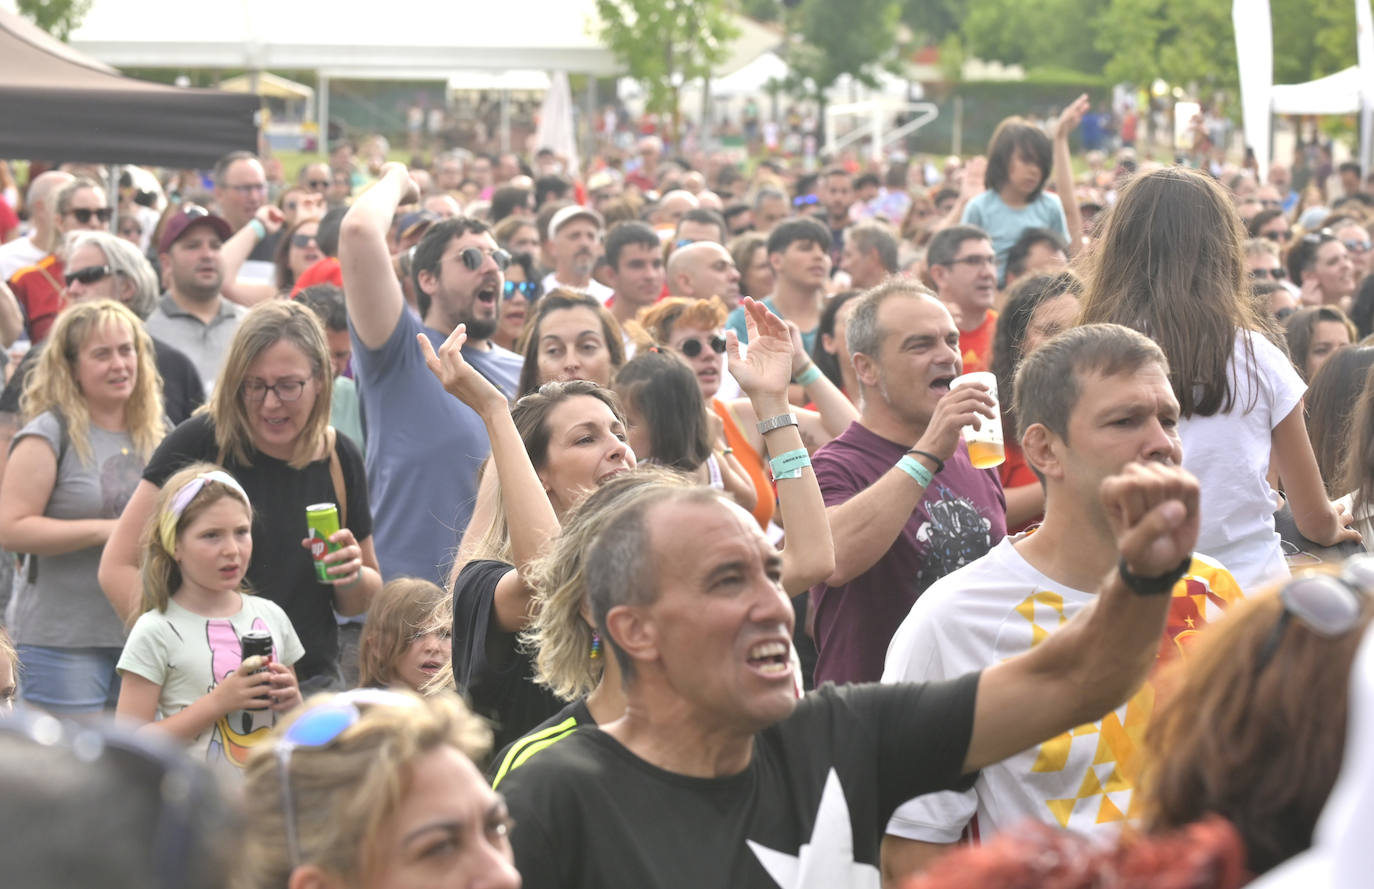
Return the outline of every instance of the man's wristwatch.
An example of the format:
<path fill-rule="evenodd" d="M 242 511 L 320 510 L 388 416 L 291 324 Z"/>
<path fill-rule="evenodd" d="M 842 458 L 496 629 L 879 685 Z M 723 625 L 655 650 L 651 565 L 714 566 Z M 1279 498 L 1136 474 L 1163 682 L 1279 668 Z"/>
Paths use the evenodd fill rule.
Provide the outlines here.
<path fill-rule="evenodd" d="M 757 426 L 759 434 L 763 435 L 771 431 L 787 426 L 799 426 L 798 419 L 796 413 L 788 412 L 771 417 L 758 422 Z"/>
<path fill-rule="evenodd" d="M 1130 590 L 1138 595 L 1147 596 L 1161 595 L 1170 592 L 1178 581 L 1187 573 L 1192 561 L 1192 555 L 1190 552 L 1175 569 L 1156 577 L 1146 577 L 1132 573 L 1128 568 L 1124 556 L 1119 558 L 1118 572 L 1123 582 Z"/>

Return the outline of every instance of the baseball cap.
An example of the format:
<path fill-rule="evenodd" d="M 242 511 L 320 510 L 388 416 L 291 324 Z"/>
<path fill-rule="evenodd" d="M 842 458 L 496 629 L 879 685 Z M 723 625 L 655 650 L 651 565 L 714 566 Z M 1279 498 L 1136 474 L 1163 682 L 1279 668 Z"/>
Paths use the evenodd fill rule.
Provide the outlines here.
<path fill-rule="evenodd" d="M 234 232 L 226 220 L 195 204 L 186 204 L 175 214 L 169 218 L 163 230 L 158 246 L 159 252 L 164 253 L 192 226 L 200 224 L 209 225 L 222 240 L 227 240 Z"/>
<path fill-rule="evenodd" d="M 575 218 L 586 218 L 594 222 L 599 229 L 604 228 L 604 220 L 600 213 L 590 208 L 579 205 L 573 204 L 559 210 L 549 221 L 547 239 L 552 239 L 563 225 Z"/>
<path fill-rule="evenodd" d="M 422 210 L 408 213 L 402 216 L 398 224 L 398 236 L 404 238 L 425 230 L 432 224 L 439 219 L 438 215 L 430 211 Z"/>

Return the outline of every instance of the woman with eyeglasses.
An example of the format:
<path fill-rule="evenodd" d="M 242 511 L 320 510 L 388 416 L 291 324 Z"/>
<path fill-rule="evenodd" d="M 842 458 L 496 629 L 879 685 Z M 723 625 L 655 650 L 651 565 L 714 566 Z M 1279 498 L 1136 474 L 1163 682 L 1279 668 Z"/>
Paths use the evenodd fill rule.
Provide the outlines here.
<path fill-rule="evenodd" d="M 1371 271 L 1371 261 L 1374 257 L 1371 251 L 1374 247 L 1367 227 L 1355 218 L 1346 218 L 1335 224 L 1328 223 L 1328 226 L 1345 247 L 1353 265 L 1356 281 L 1363 280 Z"/>
<path fill-rule="evenodd" d="M 762 434 L 756 429 L 760 419 L 748 398 L 724 401 L 717 398 L 726 365 L 725 308 L 718 298 L 707 300 L 669 297 L 640 312 L 637 322 L 652 342 L 682 356 L 695 373 L 704 398 L 720 421 L 715 447 L 732 454 L 752 480 L 758 498 L 752 512 L 762 527 L 767 528 L 775 509 L 775 495 L 765 467 L 766 451 Z M 807 449 L 814 450 L 839 435 L 859 414 L 842 392 L 816 367 L 802 345 L 800 333 L 790 326 L 794 338 L 792 354 L 794 382 L 801 385 L 818 410 L 795 409 Z"/>
<path fill-rule="evenodd" d="M 226 240 L 221 249 L 221 261 L 224 269 L 222 291 L 225 296 L 242 305 L 254 305 L 264 301 L 289 295 L 299 277 L 323 256 L 316 239 L 320 221 L 318 216 L 303 216 L 289 224 L 283 212 L 274 205 L 267 204 L 259 208 L 250 222 Z M 240 278 L 241 270 L 259 244 L 274 241 L 272 280 L 244 280 Z"/>
<path fill-rule="evenodd" d="M 1263 324 L 1254 310 L 1242 245 L 1244 233 L 1229 198 L 1211 178 L 1177 166 L 1139 175 L 1123 190 L 1090 261 L 1080 323 L 1116 323 L 1149 333 L 1167 355 L 1173 392 L 1179 404 L 1184 467 L 1198 477 L 1205 495 L 1198 546 L 1229 569 L 1244 591 L 1289 574 L 1273 515 L 1279 503 L 1268 479 L 1271 467 L 1277 471 L 1300 533 L 1325 547 L 1360 537 L 1343 514 L 1328 501 L 1304 423 L 1302 401 L 1305 385 L 1281 349 L 1265 338 Z"/>
<path fill-rule="evenodd" d="M 519 380 L 519 395 L 524 396 L 533 393 L 546 383 L 587 380 L 608 388 L 615 373 L 625 361 L 625 345 L 620 327 L 608 310 L 595 298 L 583 293 L 562 289 L 555 289 L 537 300 L 533 317 L 526 322 L 527 329 L 523 336 L 523 364 Z"/>
<path fill-rule="evenodd" d="M 1346 247 L 1329 228 L 1305 234 L 1293 244 L 1288 253 L 1287 264 L 1290 280 L 1301 289 L 1301 301 L 1303 305 L 1333 305 L 1345 310 L 1349 308 L 1357 283 L 1354 264 Z"/>
<path fill-rule="evenodd" d="M 396 889 L 421 886 L 481 887 L 485 889 L 518 889 L 522 881 L 514 866 L 509 834 L 513 826 L 503 801 L 486 783 L 472 761 L 489 749 L 490 731 L 451 694 L 428 698 L 392 691 L 361 689 L 336 695 L 313 697 L 288 723 L 278 728 L 275 741 L 254 751 L 246 772 L 245 799 L 250 800 L 251 816 L 244 821 L 244 847 L 237 863 L 240 889 Z"/>
<path fill-rule="evenodd" d="M 498 346 L 517 353 L 521 351 L 521 338 L 528 316 L 542 294 L 542 287 L 535 273 L 533 256 L 528 253 L 514 253 L 505 273 L 505 283 L 500 306 L 498 327 L 491 339 Z"/>
<path fill-rule="evenodd" d="M 344 615 L 361 613 L 382 584 L 372 540 L 372 519 L 362 458 L 355 444 L 328 425 L 333 377 L 324 331 L 311 309 L 296 302 L 275 300 L 257 306 L 245 316 L 232 342 L 208 408 L 177 427 L 153 455 L 101 558 L 100 584 L 118 612 L 127 619 L 138 614 L 140 598 L 139 538 L 154 509 L 160 487 L 178 470 L 192 462 L 216 462 L 238 480 L 254 506 L 253 527 L 254 548 L 246 583 L 259 595 L 283 607 L 306 650 L 296 668 L 303 690 L 318 690 L 338 684 L 338 636 L 334 612 Z M 306 507 L 335 503 L 341 529 L 328 538 L 332 550 L 323 556 L 324 581 L 311 554 Z"/>
<path fill-rule="evenodd" d="M 1177 828 L 1215 813 L 1227 818 L 1241 831 L 1251 872 L 1260 875 L 1310 845 L 1315 821 L 1335 781 L 1345 745 L 1350 670 L 1365 629 L 1374 615 L 1374 561 L 1362 554 L 1342 565 L 1310 570 L 1230 610 L 1225 620 L 1209 626 L 1189 647 L 1188 658 L 1179 660 L 1170 694 L 1151 718 L 1146 736 L 1145 765 L 1140 792 L 1146 830 L 1157 831 Z"/>
<path fill-rule="evenodd" d="M 124 639 L 124 622 L 98 590 L 96 579 L 102 548 L 106 546 L 148 460 L 167 431 L 151 341 L 136 316 L 119 303 L 101 300 L 68 307 L 59 315 L 23 393 L 22 414 L 25 424 L 16 435 L 5 470 L 0 508 L 0 545 L 10 552 L 27 554 L 7 617 L 25 667 L 22 696 L 31 704 L 57 714 L 87 714 L 114 708 L 119 689 L 115 668 Z"/>

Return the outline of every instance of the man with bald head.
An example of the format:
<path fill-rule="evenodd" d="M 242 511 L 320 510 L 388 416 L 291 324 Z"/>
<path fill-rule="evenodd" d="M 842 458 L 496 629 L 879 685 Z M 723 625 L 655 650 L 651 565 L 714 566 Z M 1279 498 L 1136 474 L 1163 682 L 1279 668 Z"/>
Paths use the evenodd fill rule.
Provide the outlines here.
<path fill-rule="evenodd" d="M 698 208 L 699 202 L 695 196 L 683 190 L 668 191 L 651 212 L 650 221 L 656 230 L 672 232 L 688 211 Z"/>
<path fill-rule="evenodd" d="M 0 281 L 6 281 L 20 269 L 37 263 L 51 252 L 56 219 L 54 198 L 60 188 L 73 181 L 74 177 L 67 172 L 50 171 L 41 174 L 32 180 L 26 194 L 26 203 L 33 228 L 27 237 L 22 237 L 0 246 Z"/>
<path fill-rule="evenodd" d="M 729 252 L 715 241 L 700 241 L 679 247 L 671 256 L 667 268 L 669 292 L 674 296 L 702 299 L 718 296 L 732 312 L 738 306 L 740 274 Z"/>

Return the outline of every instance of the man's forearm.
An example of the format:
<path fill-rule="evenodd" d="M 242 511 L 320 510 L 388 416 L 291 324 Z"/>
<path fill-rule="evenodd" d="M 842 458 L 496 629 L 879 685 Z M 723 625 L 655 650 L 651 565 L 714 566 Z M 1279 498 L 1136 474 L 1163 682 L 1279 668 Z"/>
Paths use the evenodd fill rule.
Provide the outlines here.
<path fill-rule="evenodd" d="M 866 572 L 887 553 L 909 520 L 913 511 L 924 496 L 925 489 L 903 470 L 894 467 L 866 489 L 857 493 L 846 502 L 826 509 L 834 543 L 836 567 L 834 574 L 826 581 L 829 586 L 839 586 Z"/>

